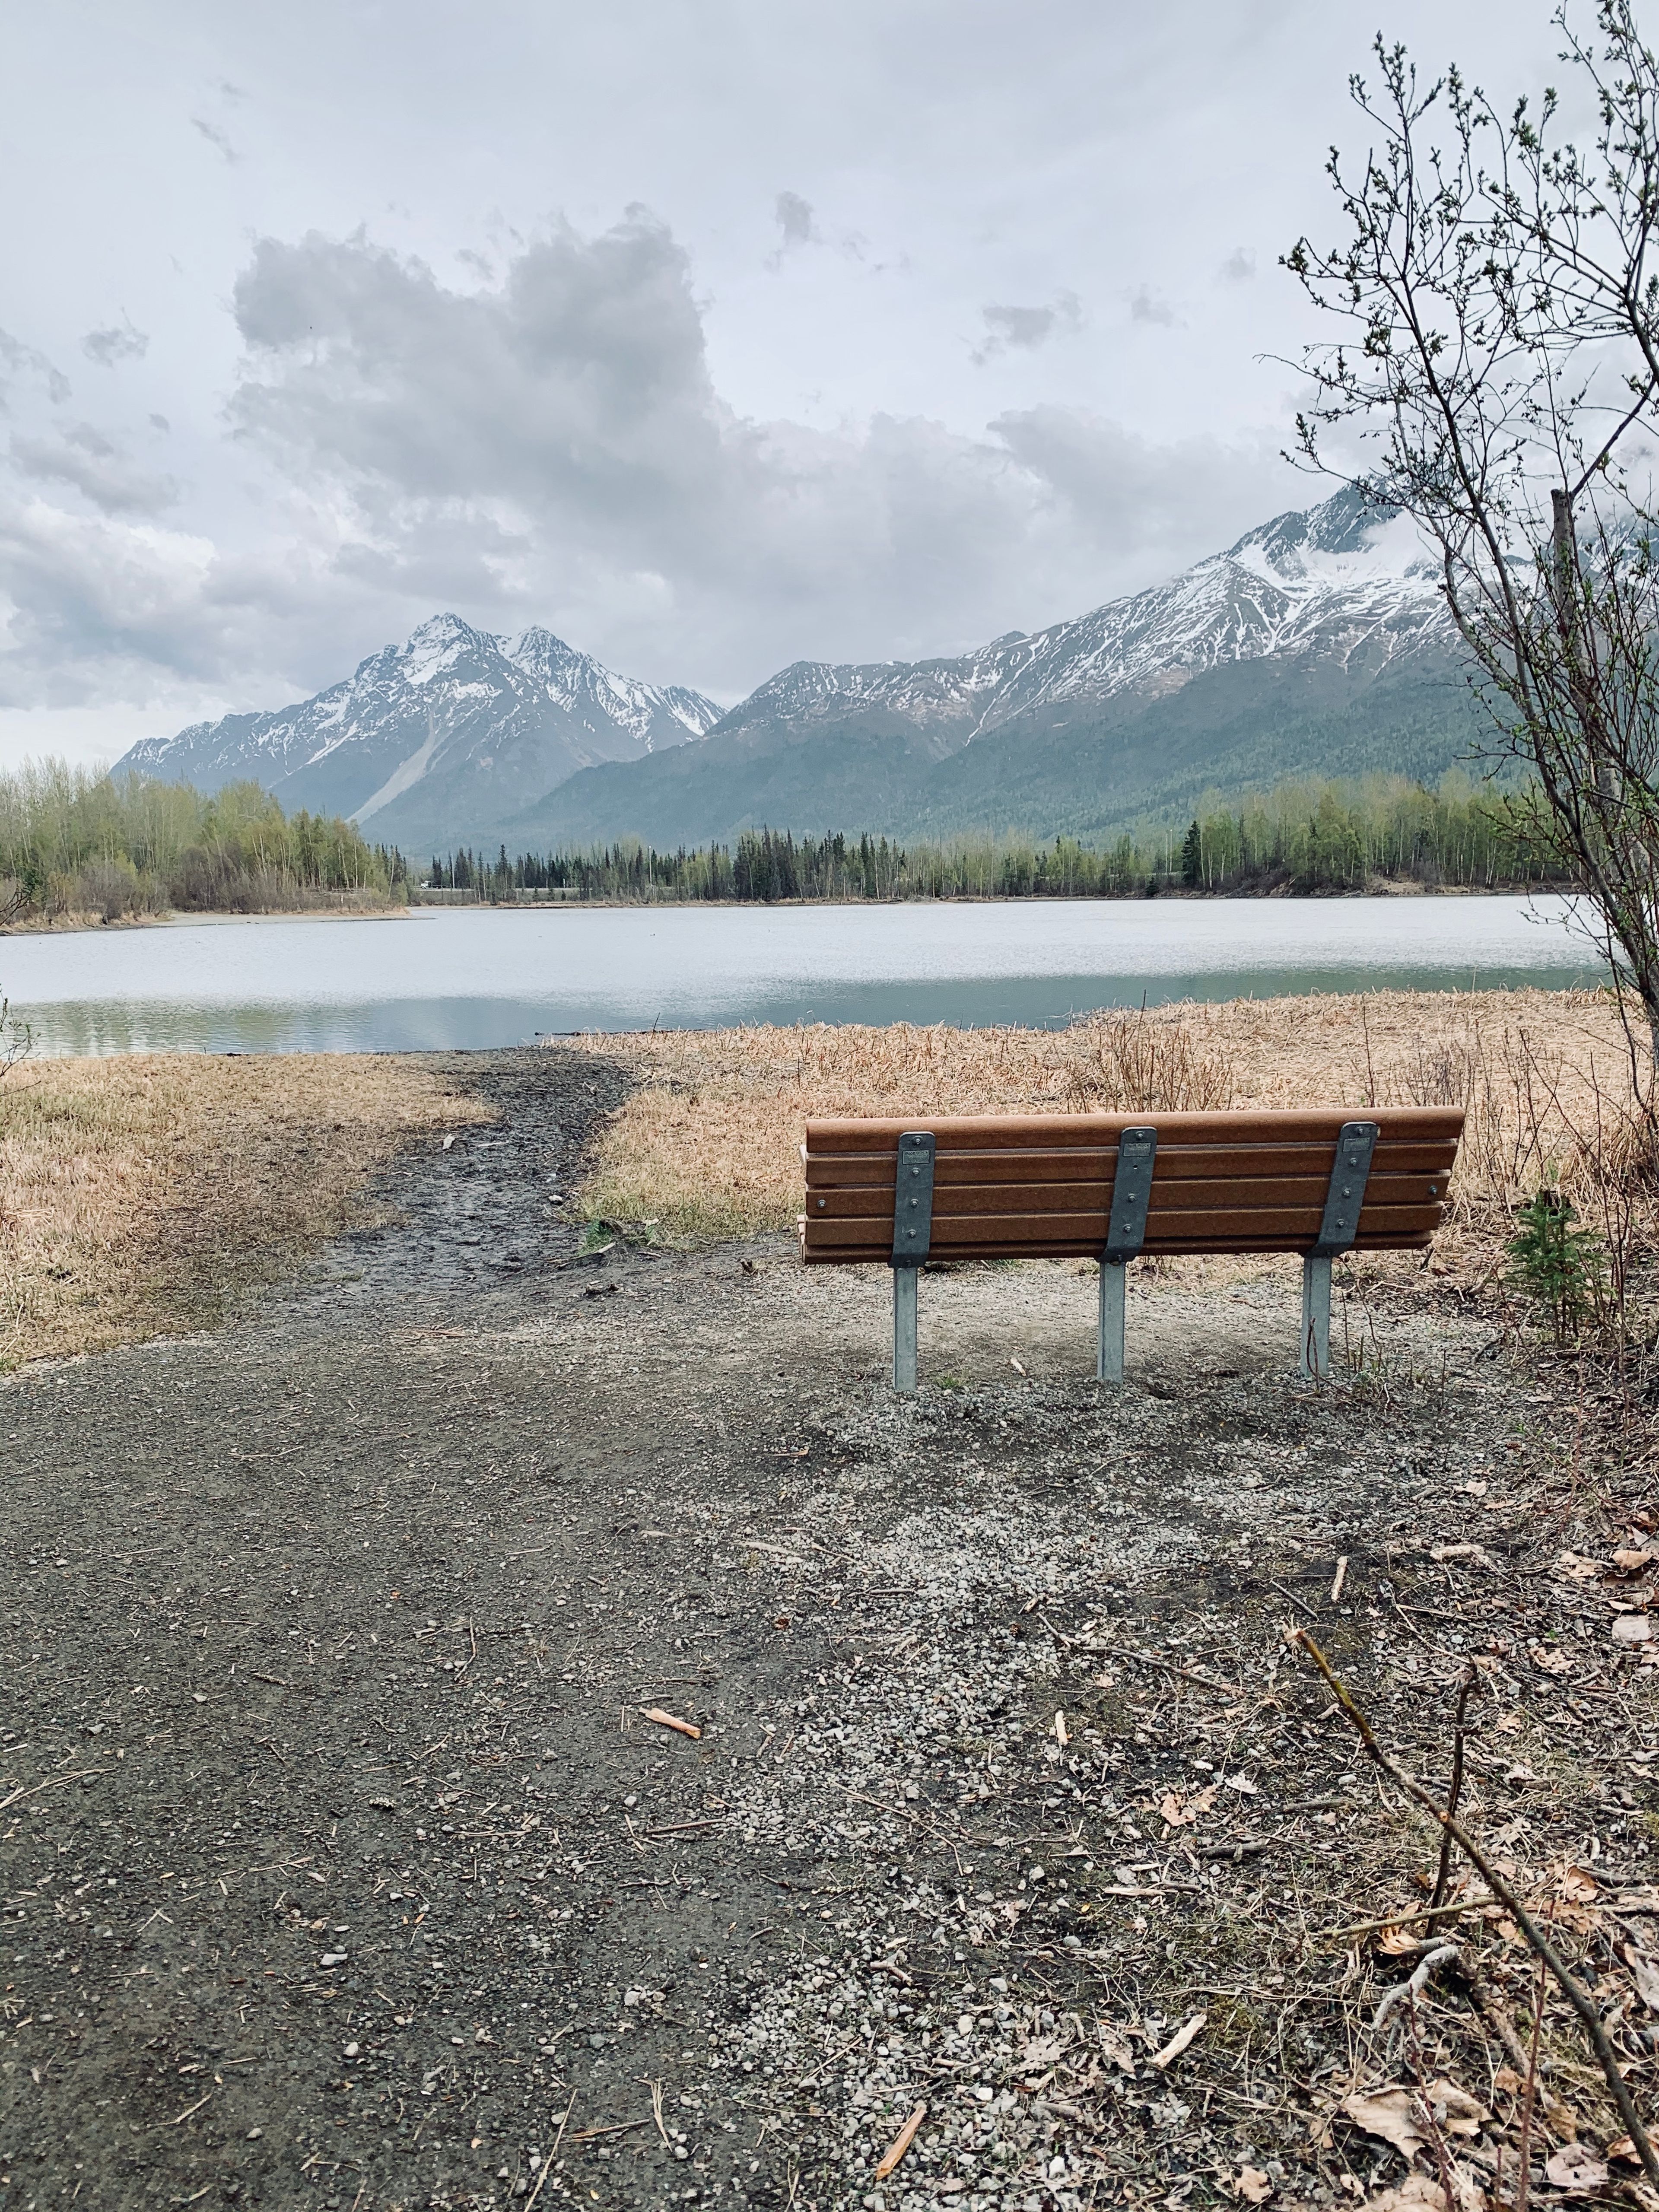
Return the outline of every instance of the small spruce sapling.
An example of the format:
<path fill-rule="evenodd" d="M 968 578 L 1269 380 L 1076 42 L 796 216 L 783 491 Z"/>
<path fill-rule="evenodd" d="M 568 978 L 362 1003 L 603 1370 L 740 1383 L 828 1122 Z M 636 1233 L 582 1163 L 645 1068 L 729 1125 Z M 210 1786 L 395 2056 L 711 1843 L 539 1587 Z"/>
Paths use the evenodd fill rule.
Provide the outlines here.
<path fill-rule="evenodd" d="M 1516 1231 L 1508 1243 L 1510 1282 L 1547 1314 L 1558 1346 L 1573 1341 L 1607 1285 L 1603 1242 L 1594 1231 L 1573 1226 L 1575 1210 L 1570 1199 L 1552 1188 L 1543 1187 L 1518 1212 Z"/>

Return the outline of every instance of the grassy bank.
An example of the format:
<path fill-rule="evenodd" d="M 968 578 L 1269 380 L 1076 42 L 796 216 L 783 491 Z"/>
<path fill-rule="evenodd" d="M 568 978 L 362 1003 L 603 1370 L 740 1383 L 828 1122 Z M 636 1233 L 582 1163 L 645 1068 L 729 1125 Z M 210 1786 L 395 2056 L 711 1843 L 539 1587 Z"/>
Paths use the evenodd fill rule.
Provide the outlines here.
<path fill-rule="evenodd" d="M 1646 1255 L 1659 1242 L 1650 1187 L 1628 1171 L 1638 1146 L 1629 1060 L 1614 1008 L 1601 993 L 1525 990 L 1462 994 L 1395 992 L 1178 1006 L 1095 1015 L 1062 1031 L 824 1025 L 592 1037 L 560 1048 L 599 1051 L 633 1067 L 641 1085 L 608 1127 L 585 1198 L 593 1213 L 694 1238 L 790 1228 L 800 1208 L 799 1145 L 807 1118 L 834 1115 L 1164 1109 L 1307 1105 L 1462 1104 L 1468 1113 L 1449 1223 L 1429 1262 L 1437 1273 L 1490 1285 L 1503 1264 L 1515 1208 L 1543 1186 L 1564 1188 L 1608 1249 L 1613 1289 L 1639 1290 Z M 1403 1275 L 1423 1266 L 1420 1255 L 1377 1255 L 1352 1263 L 1368 1273 Z M 1197 1273 L 1211 1263 L 1179 1261 L 1149 1264 Z"/>
<path fill-rule="evenodd" d="M 150 1055 L 23 1062 L 0 1085 L 0 1370 L 210 1324 L 352 1220 L 368 1179 L 407 1144 L 483 1117 L 470 1102 L 453 1097 L 421 1065 L 389 1057 Z"/>

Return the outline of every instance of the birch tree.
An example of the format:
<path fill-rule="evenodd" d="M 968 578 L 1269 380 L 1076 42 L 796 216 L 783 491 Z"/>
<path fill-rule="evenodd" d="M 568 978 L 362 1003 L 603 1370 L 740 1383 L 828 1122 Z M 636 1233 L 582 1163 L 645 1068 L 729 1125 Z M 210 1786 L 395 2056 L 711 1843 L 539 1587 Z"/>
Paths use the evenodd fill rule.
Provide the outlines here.
<path fill-rule="evenodd" d="M 1304 237 L 1284 261 L 1338 329 L 1302 357 L 1314 389 L 1297 423 L 1301 457 L 1356 485 L 1371 503 L 1411 514 L 1437 557 L 1445 599 L 1497 733 L 1497 745 L 1531 769 L 1540 832 L 1584 888 L 1591 924 L 1618 985 L 1639 1092 L 1652 1119 L 1659 1096 L 1659 68 L 1626 0 L 1597 0 L 1593 25 L 1580 32 L 1565 4 L 1554 16 L 1571 105 L 1590 119 L 1578 143 L 1565 129 L 1555 89 L 1503 108 L 1455 69 L 1425 84 L 1402 46 L 1375 42 L 1376 77 L 1350 80 L 1371 143 L 1358 162 L 1334 149 L 1327 167 L 1340 213 L 1340 241 L 1322 251 Z"/>

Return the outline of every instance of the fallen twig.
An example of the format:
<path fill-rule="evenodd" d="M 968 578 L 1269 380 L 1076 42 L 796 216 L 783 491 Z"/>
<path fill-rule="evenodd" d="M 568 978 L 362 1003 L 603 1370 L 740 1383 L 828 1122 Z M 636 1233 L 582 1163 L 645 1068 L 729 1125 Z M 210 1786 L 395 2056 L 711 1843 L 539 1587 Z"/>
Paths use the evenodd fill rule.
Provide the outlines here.
<path fill-rule="evenodd" d="M 1231 1697 L 1245 1694 L 1243 1686 L 1225 1683 L 1195 1669 L 1174 1664 L 1154 1655 L 1126 1646 L 1115 1647 L 1096 1644 L 1088 1647 L 1104 1655 L 1115 1651 L 1121 1656 L 1152 1666 L 1175 1677 L 1188 1680 Z"/>
<path fill-rule="evenodd" d="M 0 1811 L 14 1803 L 58 1786 L 63 1786 L 75 1780 L 92 1778 L 108 1772 L 108 1768 L 88 1770 L 77 1770 L 69 1773 L 52 1777 L 32 1787 L 19 1786 L 0 1802 Z"/>
<path fill-rule="evenodd" d="M 1395 1984 L 1386 1992 L 1378 2006 L 1371 2024 L 1373 2033 L 1381 2029 L 1395 2007 L 1422 1993 L 1435 1967 L 1449 1960 L 1455 1960 L 1460 1957 L 1459 1947 L 1453 1942 L 1437 1946 L 1425 1954 L 1406 1981 Z"/>
<path fill-rule="evenodd" d="M 1381 1918 L 1314 1932 L 1310 1940 L 1338 1940 L 1383 1929 L 1407 1929 L 1433 1917 L 1446 1918 L 1479 1910 L 1498 1901 L 1489 1895 L 1408 1914 L 1397 1914 Z"/>
<path fill-rule="evenodd" d="M 874 2174 L 876 2181 L 884 2180 L 895 2171 L 909 2148 L 927 2112 L 925 2102 L 915 2107 L 877 2166 Z"/>
<path fill-rule="evenodd" d="M 1659 2158 L 1632 2098 L 1594 2002 L 1566 1966 L 1545 1933 L 1469 1832 L 1398 1765 L 1381 1746 L 1368 1720 L 1313 1638 L 1303 1628 L 1287 1630 L 1288 1640 L 1307 1650 L 1372 1761 L 1407 1796 L 1450 1834 L 1516 1923 L 1527 1942 L 1554 1977 L 1583 2024 L 1625 2126 L 1650 2183 L 1659 2190 Z"/>
<path fill-rule="evenodd" d="M 1449 1820 L 1457 1814 L 1464 1776 L 1465 1741 L 1464 1721 L 1468 1698 L 1478 1677 L 1472 1665 L 1467 1668 L 1459 1692 L 1454 1726 L 1453 1762 L 1446 1806 Z M 1441 1847 L 1435 1885 L 1431 1899 L 1430 1933 L 1434 1932 L 1436 1923 L 1432 1916 L 1443 1905 L 1447 1890 L 1453 1837 L 1449 1825 L 1443 1827 Z"/>
<path fill-rule="evenodd" d="M 552 2171 L 555 2157 L 562 2142 L 571 2111 L 574 2107 L 575 2093 L 573 2089 L 550 2148 L 544 2158 L 535 2186 L 526 2202 L 524 2212 L 532 2212 L 549 2174 Z"/>

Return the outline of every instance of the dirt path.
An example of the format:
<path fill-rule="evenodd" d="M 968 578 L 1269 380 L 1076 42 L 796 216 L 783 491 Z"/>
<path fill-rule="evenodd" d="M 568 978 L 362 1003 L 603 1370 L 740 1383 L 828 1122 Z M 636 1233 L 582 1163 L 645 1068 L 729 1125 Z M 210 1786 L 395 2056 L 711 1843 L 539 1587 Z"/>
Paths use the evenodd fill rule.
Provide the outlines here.
<path fill-rule="evenodd" d="M 1130 1387 L 1106 1395 L 1091 1381 L 1091 1284 L 1058 1266 L 926 1279 L 921 1397 L 900 1407 L 882 1389 L 886 1284 L 798 1267 L 781 1239 L 684 1255 L 617 1249 L 586 1261 L 556 1200 L 622 1076 L 577 1055 L 524 1052 L 453 1063 L 501 1118 L 410 1158 L 387 1186 L 401 1221 L 349 1241 L 254 1325 L 21 1376 L 0 1395 L 8 1537 L 1 1569 L 0 2205 L 316 2204 L 335 2212 L 506 2204 L 1075 2207 L 1158 2191 L 1176 2205 L 1219 2201 L 1247 2166 L 1289 2203 L 1400 2177 L 1398 2154 L 1343 2125 L 1310 2134 L 1352 2077 L 1355 2025 L 1401 1968 L 1317 1931 L 1411 1902 L 1429 1845 L 1357 1767 L 1281 1639 L 1286 1618 L 1311 1620 L 1427 1774 L 1443 1769 L 1449 1687 L 1478 1652 L 1492 1705 L 1471 1802 L 1524 1871 L 1577 1853 L 1604 1888 L 1645 1875 L 1654 1716 L 1638 1657 L 1611 1644 L 1612 1585 L 1549 1571 L 1577 1522 L 1628 1506 L 1564 1462 L 1572 1418 L 1456 1322 L 1374 1316 L 1369 1382 L 1314 1395 L 1294 1382 L 1295 1284 L 1132 1302 Z M 1422 2021 L 1430 2064 L 1472 2065 L 1467 2008 Z M 878 2184 L 876 2161 L 917 2103 L 927 2112 L 898 2174 Z M 1200 2010 L 1185 2055 L 1150 2061 Z M 702 1728 L 696 1739 L 646 1719 L 653 1706 Z"/>

